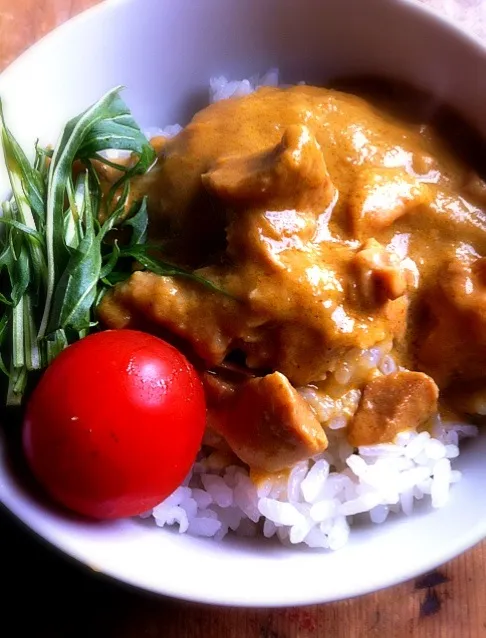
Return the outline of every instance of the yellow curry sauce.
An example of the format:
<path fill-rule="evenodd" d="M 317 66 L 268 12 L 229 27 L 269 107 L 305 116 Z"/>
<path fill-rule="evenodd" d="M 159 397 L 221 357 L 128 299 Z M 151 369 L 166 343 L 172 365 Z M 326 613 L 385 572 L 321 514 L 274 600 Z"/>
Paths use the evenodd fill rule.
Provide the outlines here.
<path fill-rule="evenodd" d="M 326 449 L 327 441 L 323 423 L 296 389 L 310 384 L 321 392 L 339 398 L 333 373 L 341 360 L 351 352 L 387 344 L 401 369 L 385 377 L 375 369 L 353 375 L 341 394 L 353 387 L 362 391 L 360 403 L 348 426 L 348 439 L 354 446 L 389 441 L 402 429 L 423 427 L 437 411 L 438 390 L 453 408 L 469 413 L 481 412 L 486 350 L 486 237 L 486 188 L 469 164 L 455 154 L 427 118 L 422 121 L 397 115 L 394 110 L 348 92 L 307 86 L 260 89 L 251 95 L 220 101 L 199 112 L 182 132 L 161 144 L 158 165 L 135 185 L 138 192 L 148 195 L 151 241 L 159 241 L 168 260 L 193 268 L 228 294 L 222 296 L 192 281 L 136 272 L 103 300 L 99 313 L 106 326 L 163 328 L 187 343 L 208 372 L 204 373 L 209 409 L 209 425 L 241 460 L 258 469 L 276 472 Z M 228 374 L 220 368 L 236 355 L 245 362 L 243 374 Z"/>

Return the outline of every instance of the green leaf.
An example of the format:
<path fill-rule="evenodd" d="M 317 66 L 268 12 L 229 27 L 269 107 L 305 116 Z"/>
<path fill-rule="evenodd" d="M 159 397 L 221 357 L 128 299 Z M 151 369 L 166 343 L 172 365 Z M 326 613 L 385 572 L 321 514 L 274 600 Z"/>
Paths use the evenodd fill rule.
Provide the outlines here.
<path fill-rule="evenodd" d="M 96 155 L 94 159 L 99 162 L 108 166 L 114 169 L 123 173 L 127 172 L 130 169 L 127 165 L 114 162 L 100 155 Z"/>
<path fill-rule="evenodd" d="M 49 365 L 69 344 L 65 331 L 61 329 L 54 332 L 46 341 L 46 352 L 47 358 L 46 365 Z"/>
<path fill-rule="evenodd" d="M 0 320 L 0 353 L 1 353 L 4 344 L 8 336 L 11 313 L 10 311 L 5 312 Z M 0 354 L 0 366 L 0 371 L 7 376 L 9 376 L 9 373 L 5 364 L 2 354 Z"/>
<path fill-rule="evenodd" d="M 114 197 L 123 184 L 137 175 L 145 173 L 155 162 L 156 156 L 154 148 L 148 144 L 140 151 L 138 162 L 134 165 L 116 182 L 111 187 L 107 197 L 109 207 Z"/>
<path fill-rule="evenodd" d="M 0 303 L 3 303 L 4 305 L 11 306 L 13 305 L 11 300 L 9 300 L 6 296 L 1 293 L 0 294 Z"/>
<path fill-rule="evenodd" d="M 0 302 L 7 305 L 13 305 L 12 294 L 12 287 L 15 281 L 15 273 L 14 275 L 15 261 L 13 249 L 10 240 L 10 236 L 6 238 L 4 236 L 4 244 L 2 252 L 0 254 L 0 275 L 2 275 L 4 271 L 6 271 L 10 285 L 10 299 L 6 297 L 3 293 L 0 293 Z M 10 209 L 4 208 L 5 212 Z"/>
<path fill-rule="evenodd" d="M 4 154 L 9 156 L 9 161 L 17 166 L 19 174 L 22 174 L 22 185 L 30 207 L 39 217 L 43 217 L 45 212 L 45 182 L 40 173 L 32 167 L 26 156 L 17 142 L 5 124 L 2 103 L 0 99 L 0 125 Z"/>
<path fill-rule="evenodd" d="M 128 279 L 132 273 L 132 271 L 127 271 L 123 272 L 119 271 L 113 271 L 106 276 L 101 280 L 106 286 L 111 287 Z"/>
<path fill-rule="evenodd" d="M 112 272 L 116 265 L 118 261 L 121 252 L 117 241 L 115 241 L 113 245 L 112 251 L 106 263 L 102 268 L 99 275 L 99 279 L 103 280 L 105 278 Z"/>
<path fill-rule="evenodd" d="M 27 370 L 25 366 L 18 368 L 14 367 L 11 363 L 9 378 L 9 385 L 7 393 L 7 398 L 6 402 L 7 406 L 21 406 L 23 396 L 27 383 Z"/>
<path fill-rule="evenodd" d="M 27 250 L 24 244 L 20 246 L 19 254 L 12 260 L 11 268 L 12 286 L 11 294 L 12 302 L 15 308 L 25 294 L 29 286 L 31 275 L 31 271 L 28 251 Z"/>
<path fill-rule="evenodd" d="M 123 190 L 115 207 L 113 211 L 108 218 L 103 224 L 101 231 L 101 239 L 103 239 L 109 231 L 113 229 L 118 222 L 119 222 L 121 217 L 123 217 L 130 192 L 130 182 L 126 181 L 123 185 Z"/>
<path fill-rule="evenodd" d="M 78 175 L 74 189 L 74 205 L 69 208 L 65 215 L 64 226 L 64 240 L 66 245 L 70 248 L 77 248 L 84 235 L 83 219 L 85 214 L 86 198 L 90 194 L 87 194 L 85 188 L 86 172 Z"/>
<path fill-rule="evenodd" d="M 21 297 L 19 301 L 12 310 L 12 339 L 13 343 L 12 356 L 12 361 L 14 368 L 22 368 L 25 364 L 24 337 L 24 332 L 23 315 L 24 311 L 23 304 L 23 297 Z"/>
<path fill-rule="evenodd" d="M 130 277 L 136 261 L 143 268 L 163 276 L 184 276 L 218 293 L 226 294 L 204 277 L 166 262 L 156 256 L 159 249 L 146 245 L 148 221 L 146 197 L 129 208 L 129 219 L 125 220 L 129 205 L 132 178 L 147 171 L 155 162 L 155 151 L 144 136 L 115 88 L 81 114 L 66 124 L 54 149 L 42 149 L 37 142 L 32 165 L 5 125 L 0 102 L 0 137 L 12 190 L 12 198 L 2 203 L 3 216 L 0 220 L 0 303 L 3 307 L 0 322 L 0 371 L 9 375 L 8 405 L 21 404 L 30 371 L 44 368 L 70 343 L 82 338 L 95 328 L 94 310 L 108 288 Z M 119 171 L 119 177 L 106 195 L 97 172 L 101 163 Z M 129 244 L 121 247 L 108 236 L 116 226 L 131 229 Z M 111 149 L 126 151 L 130 156 L 127 164 L 104 157 L 103 152 Z M 85 171 L 78 171 L 80 162 Z"/>
<path fill-rule="evenodd" d="M 51 317 L 57 278 L 65 269 L 71 257 L 63 241 L 64 233 L 62 214 L 67 181 L 70 176 L 73 162 L 77 159 L 89 160 L 99 152 L 111 148 L 128 150 L 139 154 L 139 160 L 134 168 L 126 173 L 146 170 L 149 162 L 155 159 L 154 151 L 131 116 L 129 110 L 119 96 L 120 86 L 109 92 L 79 116 L 67 123 L 53 154 L 49 171 L 46 218 L 47 274 L 47 284 L 46 297 L 39 335 L 44 337 L 48 326 L 57 323 L 56 317 Z"/>
<path fill-rule="evenodd" d="M 49 160 L 52 155 L 52 151 L 50 151 L 39 146 L 39 141 L 37 140 L 35 144 L 35 149 L 34 170 L 38 172 L 42 179 L 43 185 L 43 189 L 42 191 L 44 196 L 43 199 L 45 199 L 45 179 L 47 175 L 49 166 Z M 45 204 L 42 212 L 45 213 Z"/>
<path fill-rule="evenodd" d="M 44 238 L 41 233 L 34 229 L 16 220 L 8 219 L 4 217 L 0 217 L 0 223 L 8 225 L 13 227 L 29 236 L 42 246 L 44 243 Z"/>
<path fill-rule="evenodd" d="M 154 250 L 154 248 L 146 245 L 140 245 L 136 246 L 131 246 L 121 249 L 121 257 L 130 256 L 140 263 L 146 269 L 156 274 L 163 276 L 175 276 L 187 278 L 203 285 L 215 293 L 222 294 L 228 297 L 233 298 L 233 297 L 218 287 L 211 281 L 200 276 L 193 272 L 184 269 L 156 258 L 149 254 L 149 250 Z"/>
<path fill-rule="evenodd" d="M 85 210 L 85 233 L 78 247 L 74 249 L 56 288 L 53 307 L 52 319 L 48 326 L 48 334 L 52 333 L 58 329 L 72 328 L 77 331 L 83 330 L 85 326 L 89 323 L 90 311 L 97 293 L 97 286 L 102 265 L 102 259 L 100 247 L 100 238 L 96 237 L 90 198 L 87 196 Z M 85 188 L 87 189 L 88 179 L 88 174 L 86 174 Z"/>
<path fill-rule="evenodd" d="M 147 197 L 144 197 L 141 202 L 137 211 L 131 214 L 128 218 L 122 225 L 124 227 L 132 227 L 132 233 L 129 246 L 132 247 L 138 244 L 145 244 L 147 239 L 148 220 L 147 203 Z"/>
<path fill-rule="evenodd" d="M 144 155 L 147 161 L 153 162 L 155 158 L 155 152 L 131 114 L 129 109 L 119 95 L 121 87 L 117 87 L 108 93 L 105 97 L 103 122 L 94 122 L 89 135 L 83 141 L 79 148 L 78 158 L 92 158 L 101 151 L 114 149 L 130 151 L 140 156 Z"/>
<path fill-rule="evenodd" d="M 0 100 L 0 131 L 7 171 L 11 185 L 17 213 L 19 218 L 17 221 L 31 229 L 34 234 L 37 230 L 31 206 L 37 208 L 36 213 L 42 218 L 43 205 L 38 188 L 37 177 L 42 180 L 29 164 L 24 154 L 8 130 L 5 125 Z M 32 262 L 32 273 L 34 286 L 38 291 L 46 275 L 46 262 L 43 251 L 38 241 L 33 240 L 27 243 Z M 12 206 L 12 218 L 15 213 Z"/>
<path fill-rule="evenodd" d="M 44 366 L 39 345 L 37 338 L 37 331 L 34 320 L 32 302 L 30 296 L 25 296 L 23 306 L 23 320 L 25 363 L 28 371 L 43 369 Z"/>

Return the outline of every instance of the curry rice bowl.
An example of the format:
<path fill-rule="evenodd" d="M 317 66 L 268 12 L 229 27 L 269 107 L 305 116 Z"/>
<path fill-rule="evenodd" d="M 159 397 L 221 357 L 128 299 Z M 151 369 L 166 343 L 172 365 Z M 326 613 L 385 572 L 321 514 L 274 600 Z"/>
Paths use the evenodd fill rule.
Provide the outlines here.
<path fill-rule="evenodd" d="M 332 373 L 337 386 L 342 385 L 342 395 L 336 400 L 320 394 L 318 389 L 310 386 L 298 389 L 300 393 L 312 407 L 322 423 L 326 423 L 329 446 L 325 452 L 293 466 L 289 471 L 252 479 L 245 466 L 229 464 L 224 454 L 204 447 L 185 482 L 169 497 L 143 516 L 153 518 L 159 527 L 170 526 L 182 533 L 222 540 L 230 531 L 239 536 L 253 536 L 261 534 L 268 538 L 276 536 L 284 545 L 304 544 L 312 548 L 339 549 L 347 543 L 353 521 L 367 517 L 374 524 L 384 523 L 391 514 L 412 515 L 416 501 L 427 500 L 434 509 L 446 505 L 451 485 L 461 479 L 461 472 L 452 468 L 452 463 L 460 454 L 459 444 L 462 438 L 477 435 L 476 426 L 460 422 L 445 422 L 437 413 L 427 431 L 405 431 L 398 434 L 394 442 L 353 448 L 346 440 L 345 433 L 347 423 L 357 409 L 361 396 L 360 390 L 349 390 L 347 385 L 365 371 L 371 374 L 386 375 L 397 371 L 389 343 L 371 349 L 351 352 Z M 210 102 L 249 94 L 259 86 L 278 86 L 278 70 L 271 70 L 261 77 L 235 81 L 220 77 L 210 79 Z M 159 134 L 170 136 L 177 134 L 182 128 L 175 124 L 162 130 L 148 129 L 147 136 Z"/>

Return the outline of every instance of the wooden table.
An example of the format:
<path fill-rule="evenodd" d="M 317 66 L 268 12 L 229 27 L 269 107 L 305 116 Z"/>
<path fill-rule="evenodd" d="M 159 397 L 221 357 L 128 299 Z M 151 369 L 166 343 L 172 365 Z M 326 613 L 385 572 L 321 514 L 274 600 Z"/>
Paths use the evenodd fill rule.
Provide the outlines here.
<path fill-rule="evenodd" d="M 6 515 L 0 512 L 0 569 L 4 592 L 0 605 L 0 635 L 10 638 L 29 636 L 33 638 L 174 638 L 304 638 L 311 636 L 331 638 L 403 638 L 413 636 L 428 638 L 486 638 L 486 542 L 433 573 L 412 582 L 354 600 L 316 607 L 274 610 L 240 610 L 211 608 L 146 596 L 92 576 L 42 545 Z M 95 4 L 100 0 L 0 0 L 0 70 L 25 48 L 55 26 L 82 10 Z"/>

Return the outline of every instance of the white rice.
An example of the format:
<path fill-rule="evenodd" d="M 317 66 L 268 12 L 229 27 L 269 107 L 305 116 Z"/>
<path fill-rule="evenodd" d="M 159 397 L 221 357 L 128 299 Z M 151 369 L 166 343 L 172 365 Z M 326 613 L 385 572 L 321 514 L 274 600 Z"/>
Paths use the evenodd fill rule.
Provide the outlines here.
<path fill-rule="evenodd" d="M 230 81 L 223 76 L 210 78 L 209 98 L 211 103 L 232 97 L 237 97 L 247 95 L 251 93 L 257 88 L 263 86 L 278 86 L 279 82 L 279 74 L 278 69 L 271 69 L 261 76 L 257 75 L 249 79 L 245 79 L 241 81 Z"/>
<path fill-rule="evenodd" d="M 214 461 L 215 451 L 204 449 L 181 487 L 144 517 L 152 516 L 159 527 L 170 526 L 183 533 L 222 540 L 230 531 L 239 536 L 253 536 L 260 534 L 267 538 L 276 537 L 282 544 L 293 545 L 303 543 L 312 548 L 339 549 L 347 543 L 352 523 L 364 514 L 372 524 L 383 524 L 390 514 L 412 515 L 417 501 L 428 499 L 432 508 L 442 507 L 448 502 L 450 486 L 461 479 L 461 472 L 452 469 L 452 461 L 460 455 L 459 442 L 461 438 L 475 436 L 478 430 L 475 426 L 463 423 L 442 422 L 438 416 L 430 432 L 404 432 L 398 435 L 394 443 L 366 446 L 353 450 L 346 440 L 346 425 L 358 406 L 361 394 L 359 390 L 344 388 L 355 376 L 357 361 L 361 370 L 377 370 L 382 374 L 390 374 L 398 369 L 388 346 L 350 353 L 336 368 L 333 373 L 336 383 L 343 385 L 343 396 L 336 401 L 322 395 L 313 387 L 300 388 L 300 392 L 313 408 L 321 422 L 326 425 L 330 448 L 323 454 L 297 464 L 287 472 L 254 484 L 245 467 L 236 465 L 218 467 Z M 248 94 L 261 85 L 278 86 L 278 70 L 272 69 L 262 76 L 239 81 L 229 81 L 224 76 L 210 79 L 210 102 Z M 182 130 L 177 124 L 163 129 L 150 129 L 146 132 L 148 139 L 157 135 L 173 136 Z"/>
<path fill-rule="evenodd" d="M 268 538 L 275 536 L 285 544 L 306 543 L 309 547 L 339 549 L 347 542 L 353 517 L 366 513 L 372 523 L 378 524 L 386 521 L 391 511 L 412 515 L 416 501 L 428 498 L 433 509 L 447 504 L 450 486 L 461 479 L 461 473 L 451 468 L 451 461 L 459 455 L 459 445 L 448 442 L 451 438 L 476 435 L 476 427 L 453 423 L 443 423 L 437 418 L 433 437 L 427 432 L 408 432 L 398 435 L 394 444 L 384 444 L 362 447 L 355 451 L 349 448 L 342 429 L 329 432 L 330 440 L 329 450 L 313 459 L 299 463 L 285 476 L 277 476 L 255 486 L 244 467 L 232 465 L 218 471 L 208 469 L 211 452 L 202 453 L 183 485 L 151 512 L 157 524 L 178 526 L 179 532 L 222 539 L 231 530 L 238 535 L 249 536 L 261 533 Z"/>

